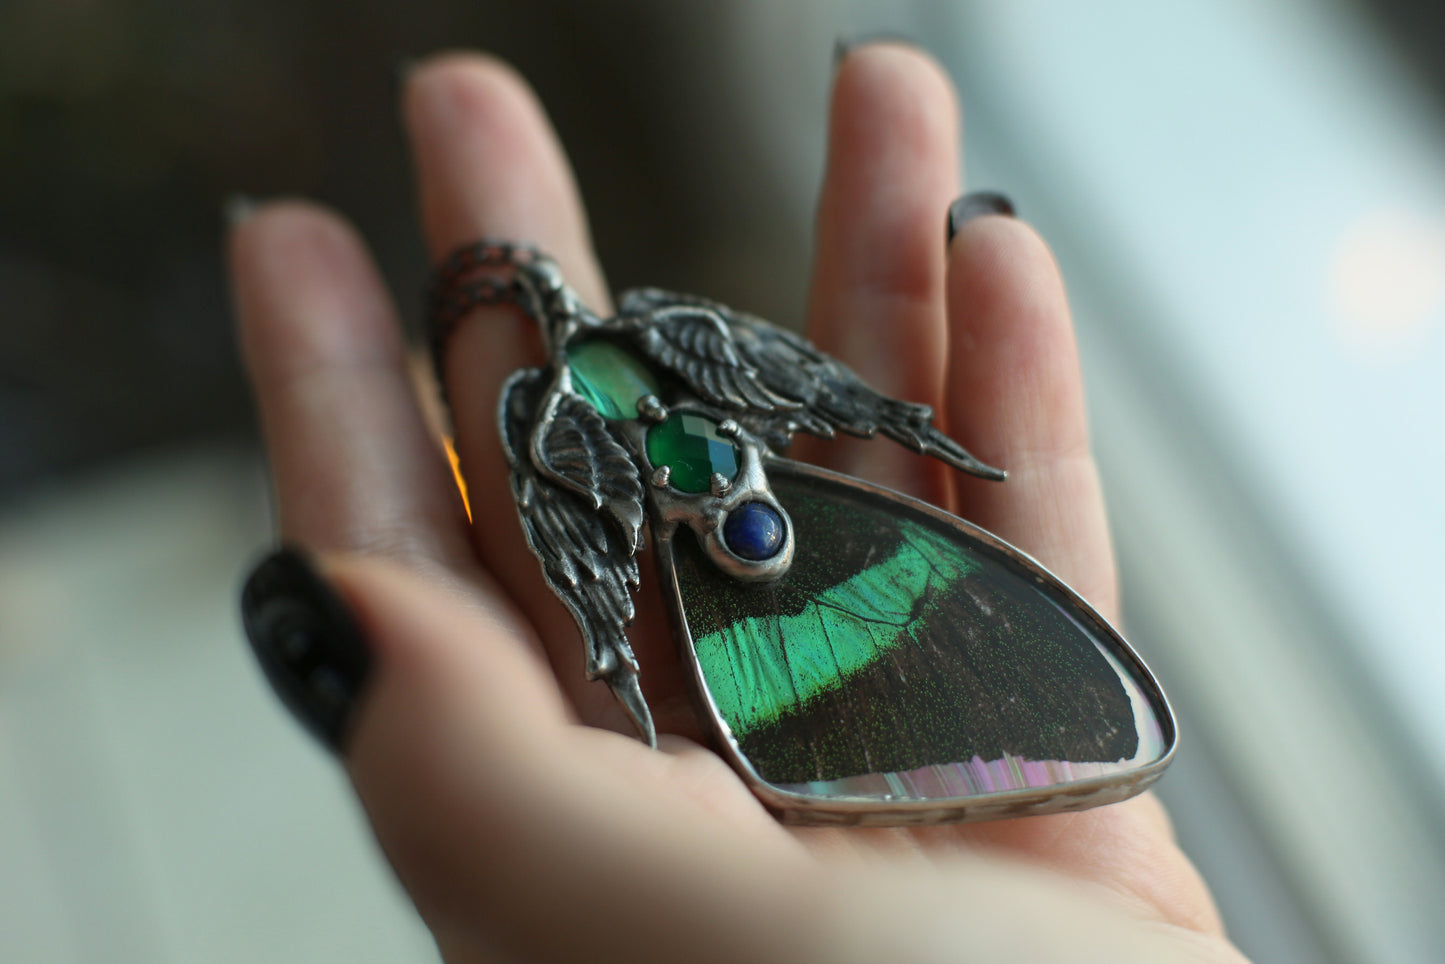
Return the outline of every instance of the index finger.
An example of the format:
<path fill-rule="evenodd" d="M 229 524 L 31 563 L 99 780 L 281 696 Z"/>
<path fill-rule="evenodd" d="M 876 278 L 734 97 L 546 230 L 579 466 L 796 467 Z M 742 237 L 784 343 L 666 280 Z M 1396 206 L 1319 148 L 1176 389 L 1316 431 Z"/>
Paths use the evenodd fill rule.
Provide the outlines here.
<path fill-rule="evenodd" d="M 1007 469 L 1008 479 L 1001 483 L 961 477 L 955 482 L 960 514 L 1035 556 L 1111 621 L 1118 622 L 1118 593 L 1113 554 L 1098 472 L 1090 450 L 1083 388 L 1071 316 L 1061 276 L 1047 245 L 1030 227 L 1013 217 L 990 215 L 967 220 L 949 245 L 948 279 L 949 347 L 948 422 L 956 438 L 985 462 Z"/>
<path fill-rule="evenodd" d="M 428 432 L 411 377 L 399 323 L 378 272 L 355 231 L 334 214 L 313 204 L 292 201 L 266 204 L 233 227 L 230 253 L 241 344 L 258 406 L 277 497 L 282 537 L 317 550 L 353 549 L 434 562 L 459 572 L 471 565 L 472 553 L 465 537 L 465 517 L 442 452 Z"/>
<path fill-rule="evenodd" d="M 609 305 L 601 272 L 593 256 L 581 199 L 561 145 L 543 109 L 527 83 L 505 63 L 479 54 L 448 54 L 427 61 L 410 74 L 404 96 L 404 115 L 414 156 L 425 233 L 434 258 L 440 261 L 456 248 L 485 238 L 535 245 L 556 259 L 568 281 L 594 310 L 605 313 Z M 471 535 L 480 561 L 532 621 L 564 687 L 585 722 L 630 731 L 631 724 L 607 687 L 586 681 L 576 623 L 548 587 L 518 523 L 509 469 L 504 460 L 497 413 L 501 385 L 517 369 L 546 363 L 536 325 L 513 304 L 479 304 L 453 327 L 442 363 L 459 458 L 474 513 Z"/>

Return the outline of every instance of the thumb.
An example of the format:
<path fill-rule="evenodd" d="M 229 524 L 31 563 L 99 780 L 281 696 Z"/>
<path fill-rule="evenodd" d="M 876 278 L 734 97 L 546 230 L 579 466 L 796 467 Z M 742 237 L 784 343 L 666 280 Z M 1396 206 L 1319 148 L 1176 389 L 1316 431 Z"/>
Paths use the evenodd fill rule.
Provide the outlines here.
<path fill-rule="evenodd" d="M 320 569 L 352 613 L 374 668 L 362 693 L 346 746 L 346 766 L 385 853 L 430 925 L 456 908 L 496 864 L 490 852 L 517 809 L 536 792 L 530 774 L 540 762 L 552 759 L 569 734 L 571 711 L 531 637 L 532 629 L 499 593 L 487 590 L 458 592 L 391 563 L 368 557 L 334 555 L 323 558 Z"/>
<path fill-rule="evenodd" d="M 657 752 L 628 736 L 575 724 L 556 683 L 509 607 L 482 596 L 469 604 L 407 570 L 381 560 L 332 557 L 322 565 L 328 580 L 348 603 L 376 662 L 347 745 L 347 767 L 384 851 L 434 934 L 445 935 L 451 952 L 472 938 L 478 946 L 498 946 L 524 959 L 600 961 L 634 959 L 711 961 L 754 959 L 765 949 L 794 944 L 798 896 L 814 888 L 796 886 L 818 872 L 803 850 L 763 809 L 718 757 L 684 740 L 669 741 L 667 752 Z M 605 934 L 627 935 L 609 945 Z M 699 940 L 712 949 L 698 956 Z"/>

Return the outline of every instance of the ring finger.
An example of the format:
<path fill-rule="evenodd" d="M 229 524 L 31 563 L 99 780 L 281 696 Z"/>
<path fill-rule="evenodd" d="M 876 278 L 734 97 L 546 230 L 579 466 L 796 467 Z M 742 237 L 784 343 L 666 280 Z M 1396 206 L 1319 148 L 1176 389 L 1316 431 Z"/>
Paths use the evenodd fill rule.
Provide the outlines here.
<path fill-rule="evenodd" d="M 439 261 L 458 247 L 487 237 L 534 244 L 558 260 L 564 276 L 593 310 L 605 313 L 610 308 L 606 287 L 592 251 L 582 204 L 563 152 L 539 104 L 523 80 L 501 62 L 475 55 L 448 55 L 426 62 L 409 76 L 404 97 L 404 114 L 415 160 L 423 225 L 433 259 Z M 545 363 L 535 326 L 512 306 L 474 308 L 454 329 L 447 347 L 443 373 L 451 406 L 457 451 L 468 487 L 473 516 L 472 537 L 480 559 L 534 623 L 558 677 L 585 722 L 631 733 L 633 727 L 606 687 L 585 682 L 583 653 L 574 622 L 546 585 L 518 524 L 496 418 L 499 389 L 515 369 Z M 645 666 L 658 663 L 639 651 Z M 649 673 L 654 685 L 664 675 Z"/>
<path fill-rule="evenodd" d="M 827 170 L 817 217 L 817 254 L 810 300 L 808 335 L 819 347 L 851 367 L 882 393 L 929 405 L 940 412 L 947 359 L 941 215 L 958 192 L 958 111 L 951 85 L 936 63 L 916 49 L 894 43 L 863 46 L 845 55 L 835 80 L 831 110 Z M 801 448 L 805 458 L 816 452 L 819 461 L 946 507 L 949 503 L 948 477 L 940 464 L 884 442 L 841 441 Z"/>

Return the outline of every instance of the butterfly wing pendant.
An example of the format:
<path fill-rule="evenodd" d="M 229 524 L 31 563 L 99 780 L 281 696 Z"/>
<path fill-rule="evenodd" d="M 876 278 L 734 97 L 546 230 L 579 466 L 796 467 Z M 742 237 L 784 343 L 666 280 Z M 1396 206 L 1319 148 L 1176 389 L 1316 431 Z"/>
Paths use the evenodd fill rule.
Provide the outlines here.
<path fill-rule="evenodd" d="M 588 676 L 608 682 L 648 743 L 656 737 L 628 636 L 644 535 L 651 537 L 681 658 L 691 670 L 697 706 L 715 745 L 764 803 L 787 822 L 888 825 L 940 823 L 1082 809 L 1128 798 L 1157 780 L 1173 754 L 1175 727 L 1167 701 L 1148 669 L 1102 617 L 1039 563 L 995 536 L 928 504 L 866 482 L 779 456 L 796 432 L 886 437 L 984 478 L 1004 478 L 934 428 L 928 407 L 879 396 L 844 366 L 792 333 L 710 301 L 651 289 L 628 292 L 612 319 L 589 314 L 551 267 L 533 272 L 525 306 L 542 324 L 550 355 L 548 368 L 520 370 L 506 383 L 500 406 L 501 427 L 523 528 L 550 586 L 575 617 L 586 645 Z"/>

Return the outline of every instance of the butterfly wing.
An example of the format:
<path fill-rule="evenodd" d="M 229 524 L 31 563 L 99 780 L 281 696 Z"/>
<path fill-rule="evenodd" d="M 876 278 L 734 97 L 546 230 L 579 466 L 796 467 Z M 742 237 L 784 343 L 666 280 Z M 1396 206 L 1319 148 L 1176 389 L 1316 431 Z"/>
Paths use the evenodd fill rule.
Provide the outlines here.
<path fill-rule="evenodd" d="M 1099 615 L 1035 562 L 987 533 L 917 500 L 815 467 L 773 458 L 767 466 L 773 490 L 797 529 L 797 555 L 788 573 L 772 583 L 740 585 L 717 571 L 688 532 L 680 531 L 659 547 L 659 560 L 675 622 L 686 629 L 689 660 L 714 726 L 716 741 L 762 798 L 794 822 L 930 823 L 1079 809 L 1132 796 L 1159 776 L 1173 746 L 1173 723 L 1162 694 L 1142 663 Z"/>

